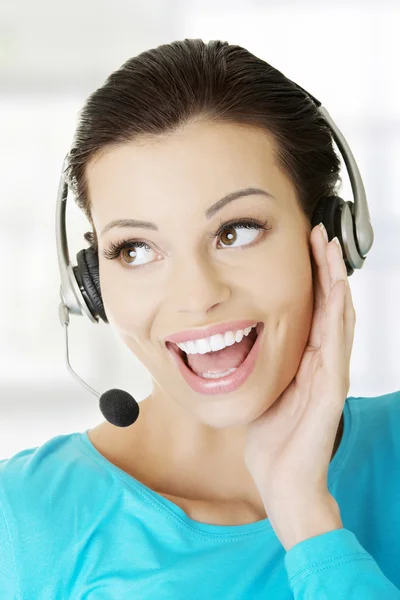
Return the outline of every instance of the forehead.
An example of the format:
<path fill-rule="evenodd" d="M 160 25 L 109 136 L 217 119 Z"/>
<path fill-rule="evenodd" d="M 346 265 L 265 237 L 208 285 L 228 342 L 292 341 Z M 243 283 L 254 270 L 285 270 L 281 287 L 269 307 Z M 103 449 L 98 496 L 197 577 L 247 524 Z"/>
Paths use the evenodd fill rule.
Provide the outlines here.
<path fill-rule="evenodd" d="M 217 122 L 203 121 L 188 124 L 173 133 L 158 136 L 152 139 L 140 138 L 104 149 L 89 163 L 86 173 L 94 223 L 100 227 L 110 218 L 125 218 L 132 215 L 132 208 L 148 217 L 151 210 L 168 211 L 177 203 L 205 207 L 231 191 L 250 186 L 263 187 L 275 196 L 294 192 L 290 182 L 276 162 L 276 148 L 273 137 L 267 132 L 254 126 Z"/>

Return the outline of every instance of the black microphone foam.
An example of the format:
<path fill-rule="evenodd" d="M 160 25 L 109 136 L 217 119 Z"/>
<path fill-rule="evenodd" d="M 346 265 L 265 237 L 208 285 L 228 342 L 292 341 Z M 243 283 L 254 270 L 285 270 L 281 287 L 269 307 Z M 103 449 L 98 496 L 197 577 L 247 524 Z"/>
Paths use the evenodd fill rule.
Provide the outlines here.
<path fill-rule="evenodd" d="M 118 389 L 109 389 L 100 396 L 99 401 L 100 410 L 107 421 L 116 426 L 121 427 L 126 427 L 134 423 L 138 418 L 140 410 L 139 405 L 136 401 L 128 392 Z"/>

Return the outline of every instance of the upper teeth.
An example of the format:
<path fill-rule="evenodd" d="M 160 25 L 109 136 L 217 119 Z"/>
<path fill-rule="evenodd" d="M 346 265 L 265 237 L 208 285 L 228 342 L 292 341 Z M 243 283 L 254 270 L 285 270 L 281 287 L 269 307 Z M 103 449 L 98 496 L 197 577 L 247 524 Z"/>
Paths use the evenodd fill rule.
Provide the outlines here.
<path fill-rule="evenodd" d="M 216 334 L 210 337 L 202 338 L 197 340 L 178 343 L 176 345 L 187 354 L 202 354 L 220 350 L 226 347 L 242 341 L 243 337 L 248 335 L 252 329 L 256 327 L 257 323 L 244 329 L 233 331 L 228 331 L 223 334 Z"/>

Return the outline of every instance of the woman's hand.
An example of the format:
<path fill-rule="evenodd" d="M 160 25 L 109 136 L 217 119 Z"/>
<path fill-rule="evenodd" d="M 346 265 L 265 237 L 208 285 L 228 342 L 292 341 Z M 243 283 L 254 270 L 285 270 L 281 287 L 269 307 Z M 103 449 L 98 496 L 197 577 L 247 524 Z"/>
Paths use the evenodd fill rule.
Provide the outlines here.
<path fill-rule="evenodd" d="M 295 377 L 270 408 L 248 426 L 244 457 L 246 465 L 256 484 L 275 530 L 286 548 L 293 546 L 285 521 L 290 524 L 290 530 L 301 530 L 296 518 L 311 523 L 314 516 L 335 515 L 333 522 L 342 527 L 336 504 L 329 492 L 327 480 L 329 466 L 338 427 L 350 384 L 349 372 L 356 317 L 349 286 L 344 284 L 347 280 L 347 273 L 340 247 L 332 240 L 328 245 L 318 225 L 312 229 L 310 240 L 316 267 L 314 275 L 314 313 L 308 341 Z M 303 538 L 319 534 L 303 532 Z"/>

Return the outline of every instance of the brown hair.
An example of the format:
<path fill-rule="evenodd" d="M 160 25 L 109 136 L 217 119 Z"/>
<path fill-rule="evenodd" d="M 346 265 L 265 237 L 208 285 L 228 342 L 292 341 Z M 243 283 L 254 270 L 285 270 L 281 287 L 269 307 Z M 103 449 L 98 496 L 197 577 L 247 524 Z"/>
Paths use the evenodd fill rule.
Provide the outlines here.
<path fill-rule="evenodd" d="M 276 160 L 289 176 L 295 188 L 300 206 L 310 223 L 315 206 L 321 198 L 335 195 L 340 181 L 340 161 L 333 148 L 331 132 L 312 101 L 305 92 L 276 69 L 240 46 L 217 40 L 205 43 L 200 39 L 186 39 L 158 46 L 129 59 L 106 79 L 105 84 L 90 95 L 81 111 L 66 169 L 66 178 L 75 196 L 77 204 L 84 212 L 94 231 L 85 234 L 85 239 L 97 249 L 97 236 L 91 216 L 91 208 L 85 172 L 88 162 L 107 147 L 116 146 L 142 136 L 148 139 L 173 132 L 194 119 L 208 119 L 259 126 L 273 135 L 277 149 Z"/>

